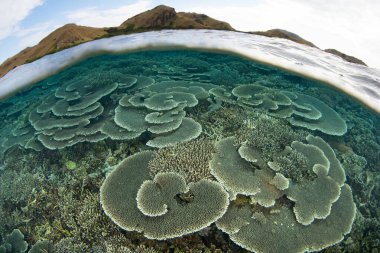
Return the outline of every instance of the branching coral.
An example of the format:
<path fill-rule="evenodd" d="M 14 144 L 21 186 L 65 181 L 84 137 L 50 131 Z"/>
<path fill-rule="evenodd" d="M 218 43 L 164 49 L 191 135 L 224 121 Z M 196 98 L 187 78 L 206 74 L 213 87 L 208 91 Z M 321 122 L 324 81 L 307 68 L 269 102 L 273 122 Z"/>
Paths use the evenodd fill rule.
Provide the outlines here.
<path fill-rule="evenodd" d="M 68 253 L 66 252 L 75 253 L 79 253 L 88 252 L 89 248 L 88 247 L 85 243 L 79 241 L 73 238 L 64 238 L 54 245 L 54 252 L 59 253 Z"/>
<path fill-rule="evenodd" d="M 16 203 L 27 200 L 30 194 L 35 190 L 42 186 L 44 180 L 40 174 L 34 174 L 27 172 L 22 172 L 20 173 L 10 169 L 3 172 L 0 177 L 0 195 L 2 200 L 8 200 Z"/>
<path fill-rule="evenodd" d="M 279 153 L 283 150 L 285 146 L 290 144 L 293 141 L 297 140 L 301 141 L 307 136 L 307 132 L 302 130 L 298 130 L 291 127 L 287 122 L 282 119 L 278 119 L 268 116 L 265 114 L 261 114 L 256 118 L 252 119 L 251 125 L 246 125 L 243 129 L 243 131 L 240 131 L 237 137 L 239 143 L 246 143 L 247 145 L 260 150 L 264 158 L 269 158 L 274 154 Z"/>
<path fill-rule="evenodd" d="M 152 177 L 161 172 L 175 172 L 183 176 L 187 182 L 195 182 L 204 179 L 209 179 L 212 177 L 209 166 L 209 162 L 215 149 L 212 141 L 205 139 L 200 139 L 198 140 L 194 140 L 187 142 L 178 144 L 172 147 L 163 148 L 157 151 L 157 154 L 154 159 L 149 162 L 149 169 Z"/>

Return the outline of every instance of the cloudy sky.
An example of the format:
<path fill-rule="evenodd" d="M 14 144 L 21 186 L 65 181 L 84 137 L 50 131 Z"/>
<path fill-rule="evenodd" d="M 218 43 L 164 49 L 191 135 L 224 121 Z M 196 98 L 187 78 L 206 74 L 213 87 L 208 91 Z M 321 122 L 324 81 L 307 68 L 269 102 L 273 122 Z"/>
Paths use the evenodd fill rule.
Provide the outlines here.
<path fill-rule="evenodd" d="M 0 0 L 0 62 L 15 54 L 26 47 L 35 45 L 44 37 L 57 28 L 67 23 L 73 23 L 95 27 L 116 26 L 120 24 L 127 18 L 160 4 L 172 6 L 178 11 L 182 11 L 203 13 L 215 18 L 228 22 L 236 29 L 244 31 L 254 31 L 280 28 L 293 32 L 310 41 L 322 49 L 329 48 L 335 48 L 347 54 L 355 56 L 361 59 L 371 66 L 380 69 L 380 4 L 379 0 L 237 0 L 233 1 L 221 0 L 164 1 L 150 0 L 83 0 L 79 1 L 73 0 L 58 1 L 50 0 Z"/>

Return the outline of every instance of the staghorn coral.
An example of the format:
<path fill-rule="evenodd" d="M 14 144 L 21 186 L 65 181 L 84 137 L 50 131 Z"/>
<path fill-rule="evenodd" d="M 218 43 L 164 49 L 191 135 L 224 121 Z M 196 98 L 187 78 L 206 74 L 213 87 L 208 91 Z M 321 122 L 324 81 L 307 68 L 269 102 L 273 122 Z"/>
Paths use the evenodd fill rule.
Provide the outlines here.
<path fill-rule="evenodd" d="M 287 122 L 282 119 L 277 119 L 272 117 L 265 114 L 259 114 L 256 118 L 252 119 L 251 123 L 246 125 L 240 132 L 237 137 L 237 143 L 245 143 L 249 146 L 256 148 L 261 152 L 263 157 L 266 161 L 275 154 L 280 152 L 288 145 L 293 141 L 298 140 L 304 140 L 308 133 L 305 131 L 292 128 Z"/>
<path fill-rule="evenodd" d="M 200 123 L 202 124 L 203 132 L 207 137 L 214 140 L 218 140 L 224 137 L 232 136 L 241 131 L 244 125 L 244 120 L 246 115 L 246 111 L 244 111 L 242 107 L 240 107 L 228 104 L 222 106 L 224 107 L 220 107 L 215 110 L 213 110 L 206 114 L 201 117 Z"/>
<path fill-rule="evenodd" d="M 0 177 L 0 195 L 2 200 L 8 200 L 16 203 L 27 200 L 31 193 L 42 186 L 44 180 L 41 174 L 36 173 L 34 174 L 30 172 L 18 172 L 14 170 L 8 169 L 3 172 Z"/>
<path fill-rule="evenodd" d="M 0 235 L 6 234 L 5 233 L 6 230 L 5 227 L 7 223 L 7 221 L 6 214 L 7 214 L 3 207 L 3 203 L 1 199 L 0 201 Z"/>
<path fill-rule="evenodd" d="M 103 236 L 114 232 L 116 227 L 112 224 L 104 214 L 99 204 L 99 195 L 86 191 L 81 195 L 77 197 L 74 191 L 67 191 L 62 189 L 59 193 L 61 197 L 58 202 L 60 207 L 60 220 L 56 221 L 57 223 L 52 225 L 63 234 L 71 236 L 89 244 L 101 239 Z"/>
<path fill-rule="evenodd" d="M 149 162 L 148 166 L 152 179 L 157 174 L 161 172 L 175 172 L 183 176 L 187 183 L 194 182 L 204 179 L 209 179 L 212 177 L 209 166 L 209 162 L 215 149 L 212 141 L 205 139 L 199 139 L 197 140 L 193 140 L 186 142 L 177 144 L 172 147 L 163 148 L 158 150 L 156 156 Z"/>
<path fill-rule="evenodd" d="M 300 182 L 304 180 L 312 180 L 316 178 L 315 173 L 308 169 L 307 164 L 307 157 L 302 153 L 287 146 L 279 155 L 274 157 L 274 161 L 268 163 L 269 167 L 276 171 L 278 171 L 284 175 L 285 177 L 290 179 L 294 182 Z"/>
<path fill-rule="evenodd" d="M 210 73 L 210 79 L 212 83 L 219 85 L 224 85 L 229 86 L 237 83 L 241 83 L 240 80 L 241 80 L 241 76 L 240 76 L 238 71 L 234 69 L 227 67 L 221 67 L 221 69 L 215 70 Z"/>
<path fill-rule="evenodd" d="M 119 234 L 103 239 L 101 244 L 96 245 L 91 248 L 91 252 L 96 253 L 131 253 L 133 252 L 130 245 L 132 244 L 131 241 L 121 234 Z"/>
<path fill-rule="evenodd" d="M 150 246 L 139 244 L 141 245 L 136 245 L 136 242 L 134 242 L 127 236 L 124 235 L 120 233 L 115 235 L 114 235 L 104 238 L 94 246 L 91 249 L 91 253 L 159 253 L 163 251 L 157 251 L 152 247 L 148 247 Z"/>
<path fill-rule="evenodd" d="M 87 245 L 82 242 L 81 242 L 74 238 L 64 238 L 54 245 L 54 251 L 52 252 L 59 253 L 68 253 L 66 252 L 75 253 L 79 253 L 88 252 L 89 249 Z"/>

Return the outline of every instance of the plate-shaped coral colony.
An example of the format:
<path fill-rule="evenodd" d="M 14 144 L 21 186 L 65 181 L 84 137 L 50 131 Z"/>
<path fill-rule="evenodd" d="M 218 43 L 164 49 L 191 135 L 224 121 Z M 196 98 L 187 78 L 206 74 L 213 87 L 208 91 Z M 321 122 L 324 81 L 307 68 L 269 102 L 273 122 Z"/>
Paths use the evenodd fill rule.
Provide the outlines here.
<path fill-rule="evenodd" d="M 372 209 L 378 207 L 379 177 L 375 172 L 380 160 L 379 118 L 348 97 L 313 80 L 229 55 L 190 51 L 161 51 L 94 57 L 63 71 L 0 103 L 0 231 L 1 237 L 0 252 L 196 252 L 298 252 L 343 249 L 349 252 L 374 247 L 379 236 L 379 212 Z"/>

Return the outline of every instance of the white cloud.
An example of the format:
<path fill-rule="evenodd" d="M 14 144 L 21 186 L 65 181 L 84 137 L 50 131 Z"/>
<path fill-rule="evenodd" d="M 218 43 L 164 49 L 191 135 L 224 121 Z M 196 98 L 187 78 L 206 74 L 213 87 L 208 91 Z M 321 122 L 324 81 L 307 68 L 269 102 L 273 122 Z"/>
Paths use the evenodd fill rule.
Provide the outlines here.
<path fill-rule="evenodd" d="M 321 48 L 334 48 L 362 59 L 364 61 L 371 66 L 380 68 L 380 35 L 378 31 L 378 24 L 380 24 L 380 1 L 366 0 L 310 0 L 306 1 L 302 0 L 283 0 L 279 1 L 267 0 L 253 1 L 248 4 L 236 3 L 229 5 L 228 3 L 217 6 L 208 6 L 204 5 L 188 10 L 207 14 L 215 18 L 229 22 L 235 29 L 246 31 L 251 31 L 266 30 L 276 28 L 281 28 L 291 31 L 312 42 Z"/>
<path fill-rule="evenodd" d="M 67 17 L 69 21 L 75 23 L 79 25 L 83 25 L 97 27 L 103 27 L 118 26 L 124 21 L 128 18 L 135 15 L 147 10 L 151 7 L 151 0 L 138 0 L 137 2 L 132 4 L 121 6 L 117 8 L 107 9 L 103 10 L 96 7 L 91 7 L 83 9 L 78 10 L 68 13 Z"/>
<path fill-rule="evenodd" d="M 31 11 L 35 8 L 43 4 L 43 0 L 0 0 L 0 40 L 1 40 L 12 34 L 14 32 L 18 30 L 19 25 L 22 20 L 26 18 Z"/>
<path fill-rule="evenodd" d="M 19 38 L 19 40 L 18 47 L 22 49 L 28 47 L 33 46 L 39 43 L 40 41 L 54 30 L 61 26 L 50 21 L 42 23 L 38 23 L 30 27 L 17 30 L 15 34 L 14 35 Z"/>

